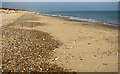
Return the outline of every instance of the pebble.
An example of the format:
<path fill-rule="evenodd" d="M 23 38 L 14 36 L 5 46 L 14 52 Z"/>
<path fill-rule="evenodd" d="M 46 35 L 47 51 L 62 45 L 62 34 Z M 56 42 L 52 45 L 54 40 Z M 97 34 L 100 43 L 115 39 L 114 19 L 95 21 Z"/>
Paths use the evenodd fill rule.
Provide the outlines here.
<path fill-rule="evenodd" d="M 52 51 L 55 52 L 55 50 Z"/>
<path fill-rule="evenodd" d="M 42 70 L 42 68 L 39 69 Z"/>
<path fill-rule="evenodd" d="M 42 56 L 40 55 L 39 55 L 40 57 Z"/>
<path fill-rule="evenodd" d="M 44 37 L 43 40 L 45 40 Z"/>
<path fill-rule="evenodd" d="M 77 42 L 72 42 L 75 44 Z"/>
<path fill-rule="evenodd" d="M 96 55 L 93 56 L 96 57 Z"/>
<path fill-rule="evenodd" d="M 114 54 L 117 55 L 118 55 L 118 53 Z"/>
<path fill-rule="evenodd" d="M 73 47 L 68 46 L 67 48 L 69 49 Z"/>
<path fill-rule="evenodd" d="M 82 60 L 84 59 L 79 59 Z"/>
<path fill-rule="evenodd" d="M 15 71 L 20 72 L 24 72 L 28 71 L 28 69 L 31 71 L 36 71 L 36 70 L 41 72 L 41 69 L 42 71 L 43 69 L 42 73 L 43 72 L 49 71 L 50 72 L 56 71 L 57 72 L 62 72 L 66 70 L 54 64 L 49 64 L 48 59 L 51 59 L 52 55 L 53 55 L 52 50 L 54 51 L 55 53 L 55 50 L 54 49 L 60 45 L 62 44 L 60 42 L 53 39 L 52 38 L 48 33 L 40 32 L 42 31 L 28 30 L 14 28 L 4 27 L 3 26 L 4 30 L 2 30 L 2 36 L 7 38 L 2 41 L 3 42 L 2 46 L 4 50 L 2 51 L 3 53 L 3 59 L 7 61 L 3 61 L 3 66 L 6 66 L 2 68 L 4 72 L 5 71 L 8 70 L 6 71 L 17 72 Z M 60 58 L 58 57 L 56 58 L 54 59 L 57 60 Z M 48 39 L 48 41 L 42 41 L 45 40 Z M 15 22 L 17 23 L 20 21 Z M 51 50 L 50 49 L 50 48 L 53 49 Z M 30 63 L 30 67 L 29 65 Z M 11 39 L 8 39 L 9 38 Z M 18 50 L 15 50 L 16 49 Z M 36 50 L 37 49 L 39 50 Z"/>
<path fill-rule="evenodd" d="M 101 56 L 101 58 L 104 58 L 104 56 Z"/>
<path fill-rule="evenodd" d="M 91 44 L 89 43 L 88 43 L 89 45 Z"/>
<path fill-rule="evenodd" d="M 17 49 L 17 47 L 14 47 L 14 49 Z"/>
<path fill-rule="evenodd" d="M 103 37 L 103 35 L 100 36 Z"/>
<path fill-rule="evenodd" d="M 5 37 L 4 34 L 3 37 Z"/>
<path fill-rule="evenodd" d="M 58 57 L 54 59 L 56 60 L 55 61 L 59 59 L 59 57 Z"/>
<path fill-rule="evenodd" d="M 72 58 L 74 57 L 73 55 Z"/>

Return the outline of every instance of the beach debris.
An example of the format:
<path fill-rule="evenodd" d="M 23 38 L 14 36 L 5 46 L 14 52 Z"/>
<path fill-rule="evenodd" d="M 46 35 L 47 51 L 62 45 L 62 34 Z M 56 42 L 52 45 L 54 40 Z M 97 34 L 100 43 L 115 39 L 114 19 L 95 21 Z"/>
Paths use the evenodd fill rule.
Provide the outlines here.
<path fill-rule="evenodd" d="M 118 55 L 118 53 L 115 53 L 115 55 Z"/>
<path fill-rule="evenodd" d="M 96 57 L 96 55 L 93 56 Z"/>
<path fill-rule="evenodd" d="M 98 66 L 97 69 L 101 67 L 102 66 Z"/>
<path fill-rule="evenodd" d="M 64 54 L 66 53 L 65 51 Z"/>
<path fill-rule="evenodd" d="M 56 61 L 60 58 L 58 57 L 54 59 L 56 60 L 54 61 Z"/>
<path fill-rule="evenodd" d="M 103 65 L 108 65 L 105 63 L 103 63 Z"/>
<path fill-rule="evenodd" d="M 90 45 L 92 43 L 87 43 Z"/>
<path fill-rule="evenodd" d="M 110 51 L 110 54 L 112 54 L 112 51 Z"/>

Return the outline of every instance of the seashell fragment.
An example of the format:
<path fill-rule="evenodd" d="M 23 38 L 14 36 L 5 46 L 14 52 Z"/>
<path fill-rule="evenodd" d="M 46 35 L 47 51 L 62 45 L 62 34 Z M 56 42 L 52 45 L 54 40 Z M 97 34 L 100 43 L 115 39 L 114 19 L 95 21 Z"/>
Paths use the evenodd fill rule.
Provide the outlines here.
<path fill-rule="evenodd" d="M 56 60 L 55 61 L 59 59 L 59 57 L 58 57 L 54 59 Z"/>

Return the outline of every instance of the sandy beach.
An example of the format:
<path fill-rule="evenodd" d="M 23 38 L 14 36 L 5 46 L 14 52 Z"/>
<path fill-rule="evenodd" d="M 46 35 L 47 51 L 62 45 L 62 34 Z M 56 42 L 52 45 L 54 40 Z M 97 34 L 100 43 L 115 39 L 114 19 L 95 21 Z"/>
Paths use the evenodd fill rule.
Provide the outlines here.
<path fill-rule="evenodd" d="M 87 22 L 81 21 L 71 20 L 58 17 L 54 17 L 45 15 L 40 15 L 32 13 L 18 13 L 13 15 L 9 15 L 3 14 L 2 21 L 2 42 L 3 40 L 2 47 L 3 62 L 2 60 L 3 66 L 3 71 L 6 72 L 16 72 L 20 71 L 21 72 L 28 71 L 49 72 L 57 72 L 61 71 L 66 72 L 112 72 L 118 72 L 118 30 L 117 26 L 113 26 L 96 23 Z"/>

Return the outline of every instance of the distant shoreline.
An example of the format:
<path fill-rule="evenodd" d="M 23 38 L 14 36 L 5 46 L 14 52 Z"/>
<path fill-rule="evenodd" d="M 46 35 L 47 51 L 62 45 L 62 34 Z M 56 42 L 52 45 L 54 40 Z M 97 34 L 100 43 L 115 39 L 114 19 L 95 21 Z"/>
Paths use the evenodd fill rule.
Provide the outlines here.
<path fill-rule="evenodd" d="M 17 10 L 28 11 L 23 9 L 18 9 L 8 8 L 0 8 L 0 9 L 11 10 Z"/>
<path fill-rule="evenodd" d="M 41 14 L 39 15 L 44 15 L 49 16 L 62 18 L 67 19 L 73 21 L 75 21 L 82 22 L 80 21 L 84 22 L 88 22 L 101 24 L 111 26 L 119 26 L 119 24 L 113 24 L 105 23 L 105 24 L 101 22 L 99 22 L 87 21 L 76 19 L 67 18 L 64 16 L 54 15 L 56 16 L 52 15 L 45 14 Z M 37 14 L 39 14 L 38 12 Z M 69 17 L 70 17 L 70 16 L 69 15 Z"/>
<path fill-rule="evenodd" d="M 96 23 L 98 25 L 106 27 L 114 28 L 118 28 L 120 26 L 118 25 L 112 25 L 100 23 L 96 22 L 92 22 L 79 20 L 71 19 L 63 17 L 57 16 L 48 15 L 42 14 L 37 14 L 39 15 L 48 16 L 58 18 L 70 21 L 81 22 Z"/>

